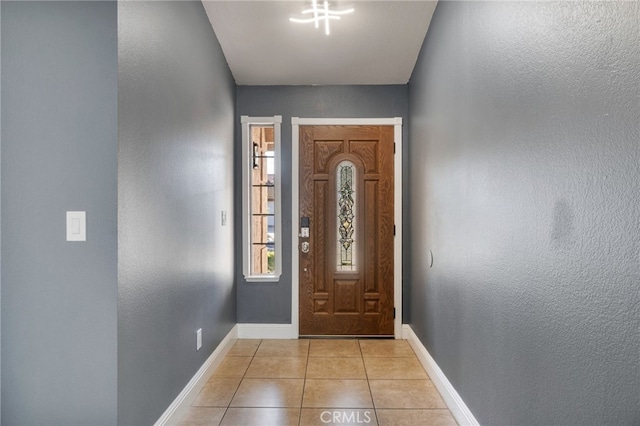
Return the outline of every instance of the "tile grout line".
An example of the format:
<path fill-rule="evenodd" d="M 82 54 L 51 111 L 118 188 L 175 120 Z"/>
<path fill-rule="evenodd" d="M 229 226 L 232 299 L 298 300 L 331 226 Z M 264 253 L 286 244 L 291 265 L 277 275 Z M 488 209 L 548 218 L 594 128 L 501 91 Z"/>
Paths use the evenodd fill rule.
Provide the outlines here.
<path fill-rule="evenodd" d="M 361 344 L 362 340 L 360 338 L 358 341 L 358 345 L 360 352 L 361 359 L 362 361 L 366 379 L 367 381 L 367 386 L 369 390 L 370 395 L 373 408 L 373 410 L 376 422 L 379 426 L 379 421 L 376 407 L 371 388 L 370 381 L 365 362 Z"/>
<path fill-rule="evenodd" d="M 251 357 L 251 360 L 247 366 L 247 367 L 242 375 L 237 387 L 228 403 L 226 409 L 225 407 L 225 412 L 220 421 L 218 425 L 219 426 L 221 425 L 230 408 L 230 405 L 235 397 L 243 381 L 250 366 L 254 359 L 257 352 L 263 341 L 263 339 L 260 339 L 260 341 L 253 354 Z"/>
<path fill-rule="evenodd" d="M 298 422 L 298 426 L 302 426 L 302 411 L 305 391 L 307 376 L 308 367 L 309 363 L 310 347 L 311 341 L 307 340 L 309 343 L 307 347 L 306 358 L 305 371 L 303 381 L 302 395 L 301 396 L 299 414 Z"/>

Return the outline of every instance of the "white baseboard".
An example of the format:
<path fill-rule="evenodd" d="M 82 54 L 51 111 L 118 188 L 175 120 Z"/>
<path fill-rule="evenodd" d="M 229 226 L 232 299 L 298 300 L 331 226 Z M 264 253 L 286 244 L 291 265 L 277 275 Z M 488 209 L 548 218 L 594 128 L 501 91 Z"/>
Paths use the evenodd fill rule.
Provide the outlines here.
<path fill-rule="evenodd" d="M 238 328 L 236 324 L 225 337 L 184 388 L 162 415 L 156 422 L 154 426 L 161 426 L 177 424 L 182 417 L 183 417 L 193 401 L 204 386 L 238 337 Z"/>
<path fill-rule="evenodd" d="M 294 332 L 292 324 L 244 324 L 237 324 L 238 330 L 238 339 L 297 339 L 298 335 Z"/>
<path fill-rule="evenodd" d="M 408 341 L 431 379 L 434 385 L 440 393 L 449 409 L 459 425 L 481 426 L 475 418 L 453 386 L 450 382 L 409 325 L 404 324 L 402 330 L 402 337 Z"/>

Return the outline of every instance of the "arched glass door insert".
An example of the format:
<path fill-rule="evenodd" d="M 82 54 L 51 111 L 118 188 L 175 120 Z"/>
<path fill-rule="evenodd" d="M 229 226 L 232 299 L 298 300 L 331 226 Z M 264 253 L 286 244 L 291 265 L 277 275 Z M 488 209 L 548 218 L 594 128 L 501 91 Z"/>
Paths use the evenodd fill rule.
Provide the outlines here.
<path fill-rule="evenodd" d="M 343 161 L 338 164 L 336 169 L 337 195 L 337 245 L 336 249 L 337 259 L 337 271 L 342 272 L 353 271 L 357 271 L 357 230 L 356 216 L 357 202 L 356 167 L 351 161 Z"/>

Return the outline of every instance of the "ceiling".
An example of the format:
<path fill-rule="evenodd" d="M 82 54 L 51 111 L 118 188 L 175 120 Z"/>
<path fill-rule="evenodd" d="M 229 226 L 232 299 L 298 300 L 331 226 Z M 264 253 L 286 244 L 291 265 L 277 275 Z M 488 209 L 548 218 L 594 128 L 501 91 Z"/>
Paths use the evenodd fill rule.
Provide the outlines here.
<path fill-rule="evenodd" d="M 322 23 L 317 30 L 313 24 L 290 23 L 289 17 L 303 17 L 300 12 L 311 5 L 311 0 L 267 1 L 211 1 L 203 0 L 203 4 L 226 58 L 237 85 L 301 85 L 406 84 L 410 77 L 436 5 L 435 1 L 418 0 L 408 1 L 335 0 L 330 2 L 331 9 L 338 10 L 353 7 L 355 11 L 339 20 L 331 20 L 331 35 L 324 34 Z"/>

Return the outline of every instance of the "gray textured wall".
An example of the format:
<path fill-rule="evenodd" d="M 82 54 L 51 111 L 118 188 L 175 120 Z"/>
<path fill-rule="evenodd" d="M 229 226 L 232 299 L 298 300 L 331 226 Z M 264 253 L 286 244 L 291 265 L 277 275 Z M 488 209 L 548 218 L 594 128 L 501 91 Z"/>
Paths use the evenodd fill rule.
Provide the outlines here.
<path fill-rule="evenodd" d="M 638 424 L 640 420 L 640 206 L 640 2 L 440 2 L 410 83 L 411 274 L 411 325 L 479 421 L 484 425 L 509 424 L 568 425 Z M 428 250 L 434 251 L 434 268 L 425 267 Z"/>
<path fill-rule="evenodd" d="M 1 176 L 2 176 L 1 160 L 2 156 L 2 128 L 1 124 L 2 120 L 0 112 L 0 425 L 2 424 L 2 376 L 1 372 L 2 358 L 2 340 L 1 336 L 2 324 L 2 312 L 1 308 L 2 304 L 2 252 L 1 248 L 2 234 L 1 217 L 2 207 L 1 196 L 2 180 Z M 2 36 L 2 7 L 0 7 L 0 71 L 2 68 L 1 50 Z M 2 85 L 0 77 L 0 94 Z M 0 111 L 2 102 L 0 97 Z"/>
<path fill-rule="evenodd" d="M 201 2 L 131 2 L 118 3 L 119 92 L 118 107 L 119 132 L 118 209 L 118 423 L 124 425 L 141 425 L 154 423 L 196 372 L 236 322 L 236 303 L 234 280 L 233 165 L 235 85 Z M 203 349 L 195 351 L 197 328 L 203 328 Z M 221 210 L 227 210 L 229 220 L 225 227 L 221 226 Z"/>
<path fill-rule="evenodd" d="M 237 102 L 238 122 L 241 115 L 258 116 L 282 115 L 282 181 L 283 271 L 280 281 L 276 283 L 248 283 L 243 280 L 241 260 L 236 264 L 236 274 L 238 278 L 237 299 L 238 323 L 268 323 L 285 324 L 291 322 L 291 266 L 289 261 L 291 254 L 291 117 L 312 118 L 369 118 L 408 117 L 407 85 L 394 85 L 392 86 L 237 86 Z M 241 157 L 241 134 L 239 125 L 236 132 L 236 156 L 238 165 Z M 241 194 L 241 176 L 239 166 L 235 178 L 237 194 Z M 242 259 L 242 248 L 239 243 L 236 248 L 236 258 Z M 241 224 L 239 220 L 236 225 L 236 235 L 242 235 Z M 241 197 L 236 198 L 236 210 L 241 211 Z"/>
<path fill-rule="evenodd" d="M 2 2 L 2 148 L 1 160 L 2 244 L 2 422 L 9 425 L 115 424 L 116 420 L 117 220 L 117 12 L 115 3 Z M 80 243 L 66 242 L 65 215 L 66 210 L 87 210 L 88 241 Z"/>

